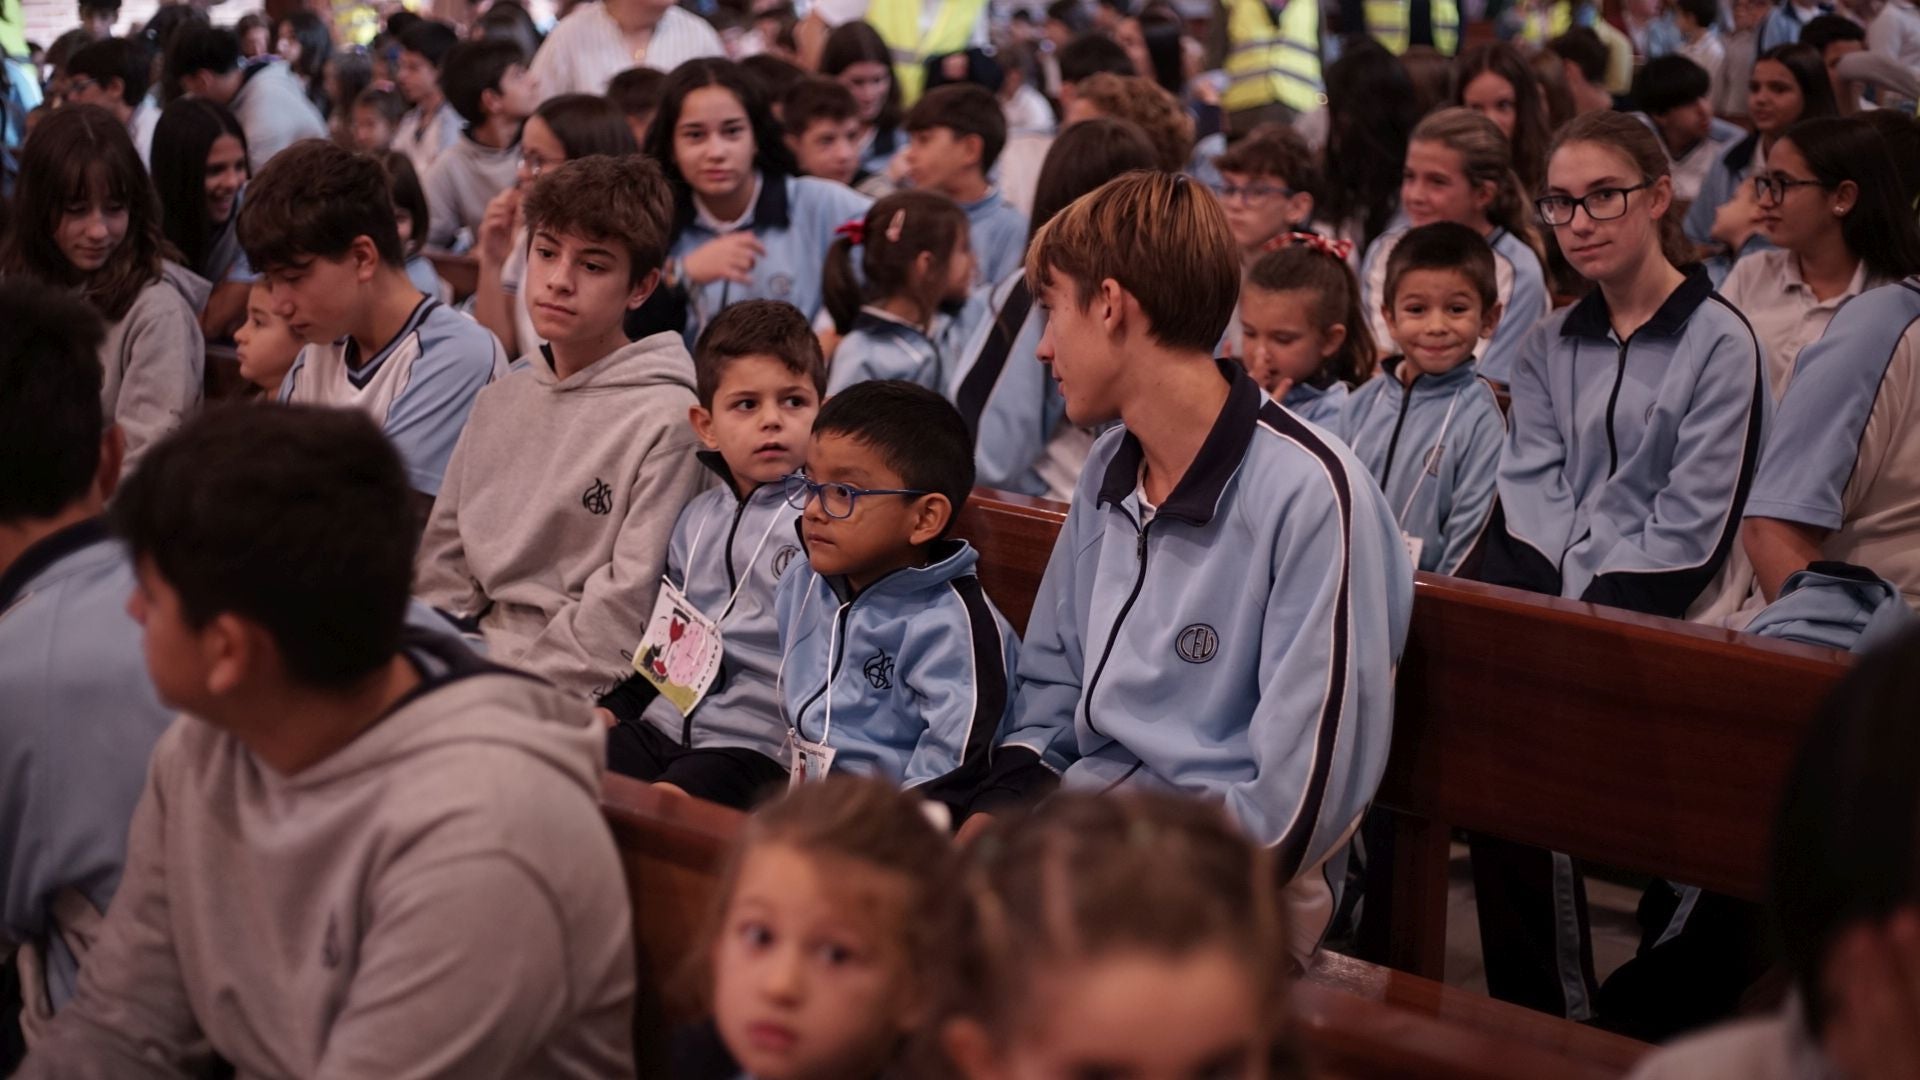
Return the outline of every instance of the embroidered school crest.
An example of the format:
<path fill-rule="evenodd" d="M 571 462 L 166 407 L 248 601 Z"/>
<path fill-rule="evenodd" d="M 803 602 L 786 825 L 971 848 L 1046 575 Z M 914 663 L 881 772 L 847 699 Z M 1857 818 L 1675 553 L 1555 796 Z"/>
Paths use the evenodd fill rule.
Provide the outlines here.
<path fill-rule="evenodd" d="M 794 277 L 784 274 L 775 274 L 768 280 L 768 289 L 773 299 L 786 299 L 791 296 L 794 285 Z"/>
<path fill-rule="evenodd" d="M 878 691 L 892 688 L 892 678 L 894 671 L 894 659 L 883 652 L 878 652 L 863 665 L 862 671 L 869 684 Z"/>
<path fill-rule="evenodd" d="M 775 579 L 783 576 L 794 557 L 800 554 L 800 550 L 796 545 L 788 544 L 781 547 L 773 556 L 771 563 L 771 571 Z"/>
<path fill-rule="evenodd" d="M 1203 664 L 1213 659 L 1217 652 L 1219 642 L 1216 631 L 1208 624 L 1192 624 L 1182 630 L 1176 640 L 1176 652 L 1184 661 L 1195 664 Z"/>
<path fill-rule="evenodd" d="M 608 515 L 612 508 L 612 489 L 606 482 L 596 477 L 593 483 L 582 495 L 581 500 L 583 507 L 595 515 Z"/>

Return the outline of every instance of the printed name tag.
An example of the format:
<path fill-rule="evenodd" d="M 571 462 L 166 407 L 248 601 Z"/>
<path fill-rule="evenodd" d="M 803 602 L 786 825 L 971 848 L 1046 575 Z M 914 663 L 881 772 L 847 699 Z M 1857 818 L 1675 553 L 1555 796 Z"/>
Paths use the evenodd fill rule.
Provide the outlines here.
<path fill-rule="evenodd" d="M 719 672 L 724 654 L 724 642 L 716 623 L 702 615 L 672 583 L 663 580 L 645 635 L 635 650 L 634 668 L 684 715 L 688 715 L 707 694 Z"/>
<path fill-rule="evenodd" d="M 791 760 L 789 784 L 791 790 L 805 783 L 818 782 L 827 776 L 837 752 L 833 747 L 803 739 L 795 732 L 790 730 L 789 741 L 791 752 Z"/>

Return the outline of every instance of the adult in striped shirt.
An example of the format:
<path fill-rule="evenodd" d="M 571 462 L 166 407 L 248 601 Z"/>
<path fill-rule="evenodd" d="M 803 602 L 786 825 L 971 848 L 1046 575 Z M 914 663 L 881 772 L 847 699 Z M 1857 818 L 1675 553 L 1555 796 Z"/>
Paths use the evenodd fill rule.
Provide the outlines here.
<path fill-rule="evenodd" d="M 537 76 L 544 98 L 569 93 L 604 95 L 611 77 L 633 67 L 647 67 L 669 72 L 688 60 L 726 55 L 720 37 L 706 21 L 668 0 L 598 0 L 578 6 L 552 30 L 533 60 L 532 73 Z"/>

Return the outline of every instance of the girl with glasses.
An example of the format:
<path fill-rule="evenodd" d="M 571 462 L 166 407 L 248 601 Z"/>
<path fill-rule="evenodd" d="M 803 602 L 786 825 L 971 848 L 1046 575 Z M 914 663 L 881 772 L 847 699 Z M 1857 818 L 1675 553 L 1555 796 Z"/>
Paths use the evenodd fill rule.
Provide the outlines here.
<path fill-rule="evenodd" d="M 1597 286 L 1587 297 L 1537 325 L 1513 370 L 1507 435 L 1497 476 L 1498 505 L 1471 576 L 1512 587 L 1672 618 L 1719 618 L 1745 598 L 1746 568 L 1730 558 L 1770 405 L 1757 341 L 1742 315 L 1714 292 L 1703 273 L 1682 273 L 1687 247 L 1671 224 L 1672 184 L 1666 152 L 1650 129 L 1624 113 L 1602 112 L 1577 117 L 1557 136 L 1549 155 L 1546 194 L 1535 203 L 1574 268 Z M 1566 986 L 1553 959 L 1564 948 L 1591 959 L 1572 866 L 1564 856 L 1494 841 L 1475 841 L 1476 885 L 1483 907 L 1482 926 L 1500 930 L 1486 940 L 1489 985 L 1497 997 L 1585 1020 L 1592 1015 L 1595 986 Z M 1687 1001 L 1722 1001 L 1740 965 L 1669 971 L 1643 949 L 1640 979 L 1679 986 Z M 1600 1021 L 1615 1030 L 1632 1030 L 1645 1006 L 1628 991 L 1600 996 Z M 1538 941 L 1524 927 L 1578 926 L 1578 940 Z M 1696 921 L 1712 923 L 1717 898 L 1703 897 L 1693 910 Z M 1524 920 L 1491 917 L 1502 905 L 1531 912 Z"/>
<path fill-rule="evenodd" d="M 1783 396 L 1801 350 L 1820 338 L 1838 307 L 1858 294 L 1920 270 L 1920 231 L 1900 192 L 1900 183 L 1885 142 L 1873 126 L 1860 119 L 1827 118 L 1804 121 L 1788 129 L 1767 153 L 1766 168 L 1752 178 L 1761 232 L 1775 247 L 1747 254 L 1736 263 L 1720 292 L 1749 318 L 1766 354 L 1770 388 L 1776 398 Z"/>

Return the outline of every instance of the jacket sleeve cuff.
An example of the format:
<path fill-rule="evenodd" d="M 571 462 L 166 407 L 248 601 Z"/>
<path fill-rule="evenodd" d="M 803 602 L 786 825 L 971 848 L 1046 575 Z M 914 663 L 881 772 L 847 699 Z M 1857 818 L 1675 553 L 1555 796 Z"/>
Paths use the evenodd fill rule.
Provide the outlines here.
<path fill-rule="evenodd" d="M 1025 746 L 1008 745 L 995 748 L 987 775 L 968 802 L 967 815 L 978 813 L 999 813 L 1023 807 L 1038 801 L 1058 788 L 1061 779 L 1056 773 L 1045 766 L 1039 754 Z"/>
<path fill-rule="evenodd" d="M 624 722 L 638 720 L 658 693 L 657 686 L 636 674 L 629 677 L 601 698 L 596 704 L 612 713 L 616 718 Z"/>

